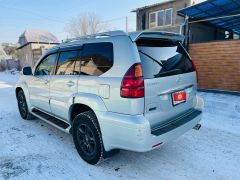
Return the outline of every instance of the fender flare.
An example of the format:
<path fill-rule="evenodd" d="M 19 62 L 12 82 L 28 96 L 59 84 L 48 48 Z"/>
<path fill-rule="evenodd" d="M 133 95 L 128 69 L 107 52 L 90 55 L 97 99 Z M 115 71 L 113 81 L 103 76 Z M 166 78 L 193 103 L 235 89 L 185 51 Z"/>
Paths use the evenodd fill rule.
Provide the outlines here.
<path fill-rule="evenodd" d="M 96 117 L 98 113 L 96 113 L 100 111 L 102 112 L 106 112 L 107 110 L 107 109 L 101 97 L 97 95 L 89 93 L 74 93 L 69 100 L 67 105 L 69 108 L 69 113 L 68 115 L 70 122 L 71 120 L 72 107 L 77 104 L 80 104 L 85 105 L 92 109 L 96 115 Z"/>

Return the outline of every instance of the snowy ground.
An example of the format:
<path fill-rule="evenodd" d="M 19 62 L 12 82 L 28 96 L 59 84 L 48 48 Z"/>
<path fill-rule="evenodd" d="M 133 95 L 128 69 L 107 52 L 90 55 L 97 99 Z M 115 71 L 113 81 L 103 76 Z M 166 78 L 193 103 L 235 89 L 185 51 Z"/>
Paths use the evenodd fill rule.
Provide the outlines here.
<path fill-rule="evenodd" d="M 205 108 L 202 123 L 203 127 L 199 131 L 191 130 L 173 142 L 167 144 L 156 150 L 146 153 L 139 153 L 124 151 L 99 165 L 93 166 L 87 164 L 81 160 L 75 149 L 71 136 L 62 132 L 39 120 L 29 121 L 25 121 L 20 118 L 17 108 L 14 91 L 14 85 L 17 79 L 17 75 L 12 75 L 5 73 L 0 73 L 0 179 L 68 179 L 225 179 L 239 179 L 240 173 L 240 97 L 236 96 L 206 93 L 198 93 L 205 99 Z"/>

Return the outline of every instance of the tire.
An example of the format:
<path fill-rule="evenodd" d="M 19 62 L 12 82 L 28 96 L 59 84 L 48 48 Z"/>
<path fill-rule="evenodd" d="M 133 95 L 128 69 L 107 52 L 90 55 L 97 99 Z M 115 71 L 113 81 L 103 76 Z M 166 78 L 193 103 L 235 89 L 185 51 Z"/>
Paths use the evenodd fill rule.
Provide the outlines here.
<path fill-rule="evenodd" d="M 19 112 L 22 118 L 26 120 L 30 120 L 34 119 L 34 116 L 29 112 L 28 107 L 25 96 L 23 90 L 20 90 L 17 95 L 17 99 Z"/>
<path fill-rule="evenodd" d="M 103 153 L 104 151 L 102 138 L 99 125 L 98 124 L 97 119 L 95 115 L 92 111 L 88 111 L 81 113 L 74 118 L 73 129 L 72 128 L 73 140 L 76 148 L 81 158 L 88 163 L 94 165 L 101 161 L 103 158 Z"/>

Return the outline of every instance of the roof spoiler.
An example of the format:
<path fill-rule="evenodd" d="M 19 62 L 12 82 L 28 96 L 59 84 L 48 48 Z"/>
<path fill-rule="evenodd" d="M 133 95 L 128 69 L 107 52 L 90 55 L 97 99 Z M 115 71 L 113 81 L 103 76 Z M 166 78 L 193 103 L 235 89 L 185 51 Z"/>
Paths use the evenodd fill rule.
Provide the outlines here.
<path fill-rule="evenodd" d="M 133 32 L 129 33 L 129 35 L 132 41 L 135 42 L 139 39 L 151 38 L 158 39 L 166 39 L 175 40 L 181 42 L 183 42 L 185 38 L 183 35 L 173 33 L 157 31 L 141 31 L 139 32 Z"/>

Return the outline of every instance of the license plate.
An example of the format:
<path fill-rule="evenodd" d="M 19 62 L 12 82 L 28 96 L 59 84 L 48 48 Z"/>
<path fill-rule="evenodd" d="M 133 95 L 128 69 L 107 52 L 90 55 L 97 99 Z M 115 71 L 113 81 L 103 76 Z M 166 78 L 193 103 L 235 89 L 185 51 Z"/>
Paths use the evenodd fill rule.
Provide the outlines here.
<path fill-rule="evenodd" d="M 186 102 L 186 97 L 187 99 L 186 94 L 186 93 L 183 89 L 182 91 L 180 91 L 172 93 L 172 97 L 173 103 L 174 106 L 182 103 Z"/>

